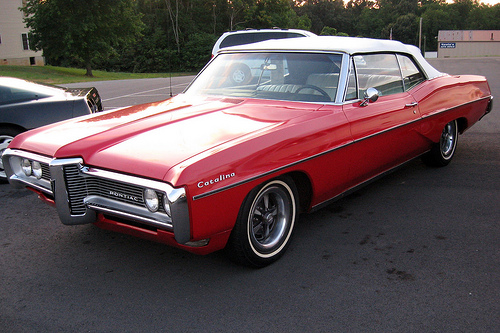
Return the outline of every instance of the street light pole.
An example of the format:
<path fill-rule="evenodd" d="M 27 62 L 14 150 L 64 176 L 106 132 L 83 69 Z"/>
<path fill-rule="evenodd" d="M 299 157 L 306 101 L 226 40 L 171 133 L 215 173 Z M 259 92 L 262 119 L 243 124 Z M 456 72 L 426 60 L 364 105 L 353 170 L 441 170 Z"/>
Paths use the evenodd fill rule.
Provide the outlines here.
<path fill-rule="evenodd" d="M 421 46 L 422 32 L 422 17 L 420 18 L 419 29 L 419 48 L 421 51 L 422 52 Z"/>

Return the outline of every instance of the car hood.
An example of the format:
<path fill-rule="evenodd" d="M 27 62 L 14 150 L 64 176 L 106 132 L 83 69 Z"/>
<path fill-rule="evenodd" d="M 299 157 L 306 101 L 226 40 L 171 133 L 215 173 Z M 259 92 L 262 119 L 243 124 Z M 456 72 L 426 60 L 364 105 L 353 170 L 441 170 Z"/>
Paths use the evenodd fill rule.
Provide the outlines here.
<path fill-rule="evenodd" d="M 69 120 L 30 131 L 15 138 L 10 146 L 58 158 L 82 157 L 86 165 L 150 177 L 156 179 L 164 179 L 166 172 L 172 167 L 201 153 L 205 156 L 214 154 L 236 138 L 241 141 L 256 135 L 261 135 L 271 129 L 286 124 L 289 120 L 313 111 L 321 105 L 277 101 L 205 97 L 195 99 L 186 95 L 179 95 L 167 100 Z"/>

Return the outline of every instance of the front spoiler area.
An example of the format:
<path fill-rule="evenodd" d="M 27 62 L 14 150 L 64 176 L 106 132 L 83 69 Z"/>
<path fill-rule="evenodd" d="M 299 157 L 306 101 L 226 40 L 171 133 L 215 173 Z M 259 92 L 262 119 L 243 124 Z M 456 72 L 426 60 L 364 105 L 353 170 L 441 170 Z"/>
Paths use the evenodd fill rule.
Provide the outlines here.
<path fill-rule="evenodd" d="M 194 242 L 188 242 L 184 244 L 178 243 L 173 233 L 159 229 L 155 230 L 150 230 L 143 228 L 122 223 L 118 221 L 106 218 L 103 214 L 98 214 L 97 220 L 94 224 L 98 227 L 105 230 L 116 232 L 164 244 L 184 250 L 199 255 L 205 255 L 223 249 L 226 245 L 231 234 L 231 230 L 226 231 L 216 234 L 210 236 L 210 239 L 206 239 L 206 245 L 199 246 Z"/>

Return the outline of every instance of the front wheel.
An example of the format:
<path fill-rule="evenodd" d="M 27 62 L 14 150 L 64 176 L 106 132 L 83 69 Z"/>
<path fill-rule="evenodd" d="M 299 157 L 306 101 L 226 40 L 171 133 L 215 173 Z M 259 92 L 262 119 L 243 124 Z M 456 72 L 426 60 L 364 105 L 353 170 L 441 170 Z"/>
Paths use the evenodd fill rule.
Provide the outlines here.
<path fill-rule="evenodd" d="M 229 254 L 239 262 L 250 266 L 261 267 L 268 265 L 282 256 L 289 244 L 297 216 L 298 199 L 296 187 L 290 178 L 279 178 L 270 181 L 250 192 L 243 204 L 228 244 Z"/>
<path fill-rule="evenodd" d="M 458 139 L 458 130 L 457 121 L 453 120 L 445 125 L 440 138 L 439 142 L 434 144 L 430 151 L 423 156 L 423 159 L 426 164 L 439 167 L 448 165 L 451 161 L 455 153 L 456 148 Z"/>

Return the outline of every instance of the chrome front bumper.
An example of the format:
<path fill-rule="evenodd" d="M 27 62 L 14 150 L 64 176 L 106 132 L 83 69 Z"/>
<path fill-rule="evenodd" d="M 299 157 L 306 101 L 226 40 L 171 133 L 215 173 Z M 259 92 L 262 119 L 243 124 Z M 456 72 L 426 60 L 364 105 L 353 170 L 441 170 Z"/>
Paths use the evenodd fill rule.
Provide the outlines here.
<path fill-rule="evenodd" d="M 166 183 L 84 166 L 82 158 L 54 159 L 20 150 L 6 149 L 2 157 L 5 170 L 10 183 L 15 187 L 19 188 L 30 187 L 54 199 L 57 211 L 63 224 L 71 225 L 92 223 L 96 221 L 98 212 L 127 220 L 144 224 L 156 228 L 173 232 L 177 243 L 184 244 L 190 241 L 190 224 L 187 199 L 184 188 L 174 188 Z M 154 190 L 162 198 L 166 196 L 165 202 L 170 206 L 171 216 L 167 215 L 166 208 L 162 204 L 157 212 L 151 212 L 143 202 L 143 192 L 146 188 Z M 41 178 L 26 175 L 22 169 L 21 162 L 25 159 L 39 162 L 42 166 L 43 174 Z"/>

